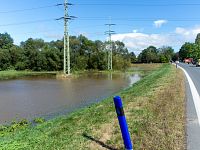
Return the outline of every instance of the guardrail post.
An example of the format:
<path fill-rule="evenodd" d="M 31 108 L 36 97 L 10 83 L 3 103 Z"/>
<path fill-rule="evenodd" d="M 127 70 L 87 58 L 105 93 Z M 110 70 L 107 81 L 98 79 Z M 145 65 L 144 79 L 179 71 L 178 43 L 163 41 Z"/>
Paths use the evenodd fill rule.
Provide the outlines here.
<path fill-rule="evenodd" d="M 130 136 L 128 129 L 128 124 L 127 126 L 126 118 L 124 113 L 122 101 L 120 96 L 116 96 L 115 98 L 114 96 L 114 102 L 115 106 L 118 119 L 122 135 L 123 141 L 124 141 L 124 145 L 126 150 L 133 150 L 133 148 Z"/>

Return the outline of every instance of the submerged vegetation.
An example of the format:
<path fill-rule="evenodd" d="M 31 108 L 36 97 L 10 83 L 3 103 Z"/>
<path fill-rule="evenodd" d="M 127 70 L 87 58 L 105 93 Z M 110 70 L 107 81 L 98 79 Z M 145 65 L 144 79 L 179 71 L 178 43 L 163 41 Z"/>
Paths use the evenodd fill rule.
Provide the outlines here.
<path fill-rule="evenodd" d="M 56 74 L 56 72 L 40 72 L 24 71 L 20 71 L 11 70 L 7 71 L 0 71 L 0 80 L 13 79 L 25 77 L 30 76 L 28 77 L 33 76 L 55 76 Z"/>
<path fill-rule="evenodd" d="M 184 149 L 185 134 L 184 127 L 185 120 L 184 83 L 184 78 L 181 71 L 172 66 L 167 64 L 154 66 L 153 63 L 151 67 L 154 71 L 153 72 L 149 70 L 143 79 L 135 84 L 131 87 L 119 93 L 123 100 L 125 112 L 134 146 L 134 149 Z M 105 147 L 112 149 L 123 149 L 123 142 L 121 136 L 119 127 L 114 108 L 112 97 L 110 97 L 101 102 L 74 112 L 69 115 L 59 117 L 55 119 L 44 122 L 34 127 L 26 124 L 21 125 L 24 127 L 13 130 L 7 130 L 2 126 L 0 129 L 0 148 L 8 150 L 29 149 L 59 149 L 68 150 L 102 149 Z"/>

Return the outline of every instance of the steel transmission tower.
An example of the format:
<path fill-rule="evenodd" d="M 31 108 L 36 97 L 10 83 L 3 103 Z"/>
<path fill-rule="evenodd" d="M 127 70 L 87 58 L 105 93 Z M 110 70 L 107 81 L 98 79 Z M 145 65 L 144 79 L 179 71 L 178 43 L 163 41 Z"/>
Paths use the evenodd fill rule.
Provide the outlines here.
<path fill-rule="evenodd" d="M 113 56 L 112 43 L 112 38 L 111 38 L 114 33 L 115 35 L 115 31 L 113 31 L 111 30 L 111 26 L 113 26 L 117 24 L 113 24 L 109 23 L 111 24 L 104 24 L 107 25 L 109 28 L 109 30 L 105 32 L 108 36 L 109 34 L 109 42 L 108 57 L 108 70 L 112 70 L 113 66 L 112 68 L 113 65 L 112 60 Z"/>
<path fill-rule="evenodd" d="M 64 17 L 62 17 L 58 19 L 55 20 L 59 20 L 64 19 L 64 51 L 63 66 L 63 73 L 66 74 L 66 50 L 67 52 L 67 75 L 70 75 L 70 56 L 69 41 L 69 29 L 68 31 L 69 24 L 69 20 L 71 20 L 77 17 L 72 16 L 69 16 L 68 12 L 68 8 L 70 5 L 74 5 L 70 3 L 68 3 L 68 0 L 64 0 Z"/>

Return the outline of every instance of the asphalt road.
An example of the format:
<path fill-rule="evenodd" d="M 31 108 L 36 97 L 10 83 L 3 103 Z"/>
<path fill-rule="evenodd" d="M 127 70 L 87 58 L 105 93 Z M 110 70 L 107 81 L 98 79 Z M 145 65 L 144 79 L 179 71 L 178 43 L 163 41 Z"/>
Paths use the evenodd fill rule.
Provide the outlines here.
<path fill-rule="evenodd" d="M 199 126 L 196 110 L 194 104 L 194 103 L 188 81 L 186 80 L 187 103 L 186 107 L 187 119 L 187 123 L 186 127 L 187 127 L 186 133 L 187 143 L 187 150 L 200 150 L 200 124 Z M 187 73 L 188 73 L 192 80 L 196 88 L 198 93 L 200 94 L 200 67 L 196 67 L 196 66 L 191 64 L 187 64 L 179 63 L 178 65 L 185 69 Z"/>

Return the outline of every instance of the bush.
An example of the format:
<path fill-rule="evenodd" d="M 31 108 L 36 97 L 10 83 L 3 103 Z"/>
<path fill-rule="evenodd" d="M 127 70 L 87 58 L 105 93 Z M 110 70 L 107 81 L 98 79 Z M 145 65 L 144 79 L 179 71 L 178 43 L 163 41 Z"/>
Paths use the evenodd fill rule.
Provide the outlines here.
<path fill-rule="evenodd" d="M 18 70 L 25 70 L 26 68 L 26 64 L 23 62 L 17 62 L 16 66 L 15 64 L 15 69 Z"/>

